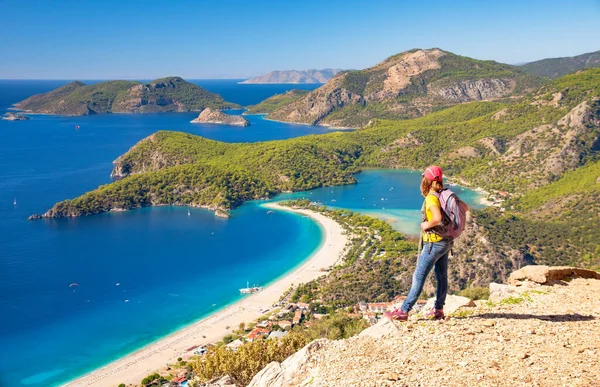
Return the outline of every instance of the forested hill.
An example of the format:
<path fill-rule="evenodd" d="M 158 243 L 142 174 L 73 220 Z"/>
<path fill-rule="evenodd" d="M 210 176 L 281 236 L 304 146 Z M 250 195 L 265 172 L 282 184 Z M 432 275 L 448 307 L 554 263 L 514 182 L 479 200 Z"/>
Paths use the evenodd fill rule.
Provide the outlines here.
<path fill-rule="evenodd" d="M 108 113 L 127 113 L 200 111 L 207 107 L 218 109 L 237 107 L 238 105 L 224 101 L 222 97 L 177 77 L 169 77 L 152 81 L 146 84 L 134 81 L 108 81 L 87 85 L 79 81 L 73 82 L 47 93 L 35 95 L 14 105 L 18 108 L 28 112 L 37 113 L 75 116 Z"/>
<path fill-rule="evenodd" d="M 307 95 L 310 91 L 294 89 L 284 93 L 275 95 L 255 105 L 249 106 L 245 113 L 246 114 L 267 114 L 272 112 Z"/>
<path fill-rule="evenodd" d="M 374 118 L 405 119 L 418 117 L 449 106 L 472 101 L 493 100 L 518 94 L 540 87 L 541 79 L 526 74 L 516 67 L 495 62 L 478 60 L 457 55 L 436 48 L 427 50 L 415 49 L 392 56 L 372 67 L 362 70 L 344 72 L 337 75 L 324 85 L 304 97 L 279 108 L 271 113 L 270 118 L 278 120 L 319 125 L 329 125 L 341 127 L 362 127 Z"/>
<path fill-rule="evenodd" d="M 526 73 L 536 76 L 555 79 L 573 72 L 588 68 L 596 68 L 600 67 L 600 51 L 594 51 L 596 52 L 586 53 L 581 55 L 570 57 L 552 58 L 544 59 L 532 62 L 519 66 L 520 69 Z"/>
<path fill-rule="evenodd" d="M 597 189 L 600 183 L 590 180 L 591 187 L 575 191 L 564 190 L 580 168 L 592 168 L 600 157 L 600 69 L 591 69 L 555 80 L 521 99 L 504 102 L 477 102 L 463 104 L 411 120 L 376 120 L 367 128 L 351 132 L 338 132 L 263 143 L 233 144 L 214 141 L 188 134 L 161 131 L 143 140 L 115 161 L 115 174 L 125 178 L 73 199 L 59 203 L 42 216 L 57 217 L 88 215 L 112 210 L 162 204 L 191 205 L 227 210 L 247 200 L 268 197 L 278 192 L 303 190 L 323 186 L 354 183 L 353 173 L 368 167 L 423 168 L 432 163 L 440 164 L 454 180 L 485 188 L 493 192 L 506 191 L 511 198 L 504 213 L 494 208 L 476 213 L 475 240 L 488 242 L 465 247 L 465 256 L 484 256 L 503 263 L 508 270 L 520 260 L 529 259 L 556 264 L 556 259 L 589 260 L 588 265 L 598 262 L 600 255 L 596 241 L 600 240 L 596 195 L 585 195 L 585 190 Z M 553 190 L 551 200 L 541 200 L 536 192 L 543 189 Z M 489 266 L 480 272 L 494 272 L 493 263 Z"/>

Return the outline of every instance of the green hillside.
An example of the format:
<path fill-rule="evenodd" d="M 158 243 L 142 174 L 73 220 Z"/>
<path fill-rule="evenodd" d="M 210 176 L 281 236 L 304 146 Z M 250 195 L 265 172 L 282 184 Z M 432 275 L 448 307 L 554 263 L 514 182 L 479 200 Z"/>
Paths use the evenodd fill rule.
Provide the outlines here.
<path fill-rule="evenodd" d="M 519 66 L 520 69 L 526 73 L 535 76 L 555 79 L 564 76 L 564 75 L 588 68 L 596 68 L 600 67 L 600 51 L 593 52 L 572 57 L 550 58 L 532 62 Z"/>
<path fill-rule="evenodd" d="M 268 114 L 281 107 L 295 101 L 309 93 L 310 92 L 306 90 L 302 90 L 294 89 L 282 94 L 278 94 L 267 99 L 255 105 L 249 106 L 245 114 Z"/>
<path fill-rule="evenodd" d="M 80 115 L 101 114 L 115 112 L 125 113 L 130 112 L 199 111 L 207 107 L 218 109 L 238 106 L 225 101 L 218 95 L 207 91 L 178 77 L 169 77 L 156 80 L 146 84 L 134 81 L 109 81 L 88 85 L 78 82 L 74 82 L 47 93 L 33 96 L 16 104 L 17 108 L 30 112 L 38 113 L 64 115 Z"/>

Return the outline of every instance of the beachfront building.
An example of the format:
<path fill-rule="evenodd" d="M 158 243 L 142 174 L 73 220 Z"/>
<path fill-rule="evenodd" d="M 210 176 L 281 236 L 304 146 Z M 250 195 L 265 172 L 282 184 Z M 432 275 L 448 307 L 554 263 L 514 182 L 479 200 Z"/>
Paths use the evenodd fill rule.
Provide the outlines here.
<path fill-rule="evenodd" d="M 376 324 L 378 320 L 377 318 L 377 314 L 373 312 L 366 312 L 364 313 L 363 314 L 363 318 L 372 325 Z"/>
<path fill-rule="evenodd" d="M 277 322 L 276 325 L 279 325 L 281 328 L 286 329 L 290 328 L 292 327 L 292 323 L 290 321 L 286 320 L 281 320 Z"/>
<path fill-rule="evenodd" d="M 186 386 L 187 379 L 185 376 L 181 376 L 171 380 L 170 385 L 170 386 L 175 387 L 181 386 L 185 384 Z"/>
<path fill-rule="evenodd" d="M 303 313 L 301 310 L 297 310 L 294 315 L 292 322 L 292 325 L 297 325 L 301 322 L 303 314 Z"/>
<path fill-rule="evenodd" d="M 368 306 L 366 302 L 364 301 L 360 301 L 356 308 L 357 310 L 358 311 L 363 312 L 367 312 L 368 308 Z"/>
<path fill-rule="evenodd" d="M 266 328 L 270 328 L 273 324 L 273 322 L 268 320 L 264 320 L 256 324 L 256 327 Z"/>
<path fill-rule="evenodd" d="M 393 304 L 392 302 L 379 302 L 375 303 L 369 303 L 367 304 L 368 310 L 369 312 L 378 313 L 380 314 L 390 310 Z"/>
<path fill-rule="evenodd" d="M 270 329 L 264 328 L 256 327 L 249 333 L 247 337 L 248 341 L 253 341 L 259 339 L 263 339 L 267 337 L 270 333 Z"/>

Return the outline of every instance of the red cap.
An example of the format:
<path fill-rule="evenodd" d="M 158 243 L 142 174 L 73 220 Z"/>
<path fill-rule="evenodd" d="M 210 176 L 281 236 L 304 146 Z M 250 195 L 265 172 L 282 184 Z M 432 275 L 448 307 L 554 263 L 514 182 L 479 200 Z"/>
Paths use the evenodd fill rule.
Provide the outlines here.
<path fill-rule="evenodd" d="M 442 169 L 438 166 L 432 165 L 427 168 L 422 175 L 423 176 L 430 180 L 435 181 L 442 182 L 443 172 L 442 174 Z"/>

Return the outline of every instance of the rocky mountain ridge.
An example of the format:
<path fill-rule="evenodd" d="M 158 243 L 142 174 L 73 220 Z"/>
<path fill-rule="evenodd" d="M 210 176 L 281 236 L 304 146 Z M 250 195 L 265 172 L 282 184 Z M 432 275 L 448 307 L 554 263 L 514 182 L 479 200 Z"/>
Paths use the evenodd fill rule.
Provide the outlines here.
<path fill-rule="evenodd" d="M 343 70 L 337 69 L 324 69 L 320 70 L 312 69 L 307 70 L 294 70 L 272 71 L 266 74 L 259 76 L 240 82 L 240 84 L 303 84 L 324 83 Z"/>
<path fill-rule="evenodd" d="M 522 386 L 540 385 L 549 386 L 575 385 L 580 386 L 594 386 L 600 377 L 600 301 L 595 295 L 600 289 L 600 273 L 578 269 L 528 266 L 510 275 L 510 285 L 489 284 L 492 291 L 489 302 L 480 302 L 474 307 L 469 304 L 456 310 L 451 317 L 442 322 L 426 320 L 414 313 L 406 324 L 384 319 L 358 336 L 346 340 L 332 341 L 325 339 L 314 341 L 281 363 L 271 363 L 254 377 L 249 387 L 302 386 L 424 386 L 433 385 L 456 386 L 472 385 L 491 386 L 501 385 Z"/>
<path fill-rule="evenodd" d="M 200 111 L 207 107 L 218 109 L 238 107 L 236 104 L 226 102 L 218 95 L 186 81 L 178 77 L 168 77 L 145 83 L 133 81 L 108 81 L 87 85 L 79 81 L 75 81 L 47 93 L 35 95 L 15 104 L 17 108 L 27 112 L 35 113 L 74 116 L 111 113 L 179 112 L 194 111 Z"/>
<path fill-rule="evenodd" d="M 343 72 L 337 75 L 324 85 L 302 98 L 276 110 L 271 114 L 271 118 L 284 121 L 306 123 L 314 125 L 351 126 L 357 127 L 364 126 L 371 118 L 405 118 L 422 116 L 433 110 L 459 103 L 503 98 L 540 84 L 535 78 L 528 76 L 511 66 L 491 61 L 480 61 L 460 56 L 435 48 L 425 50 L 419 49 L 411 50 L 391 57 L 373 67 L 364 70 Z"/>

